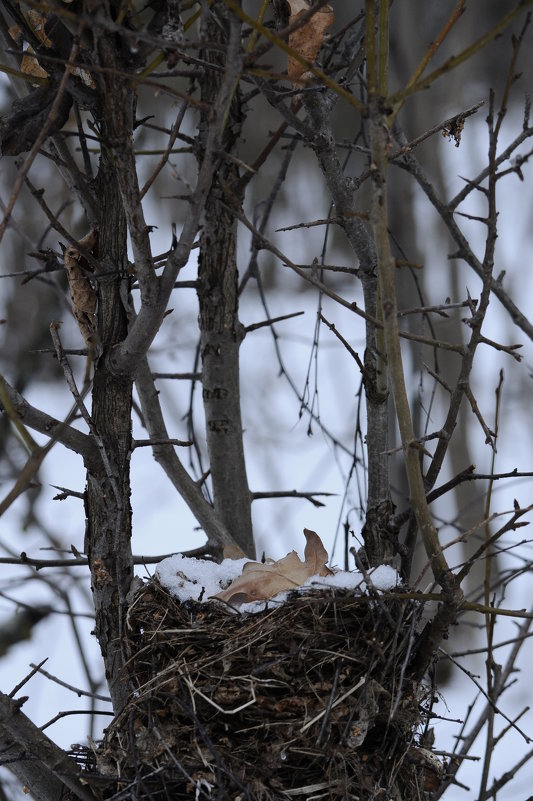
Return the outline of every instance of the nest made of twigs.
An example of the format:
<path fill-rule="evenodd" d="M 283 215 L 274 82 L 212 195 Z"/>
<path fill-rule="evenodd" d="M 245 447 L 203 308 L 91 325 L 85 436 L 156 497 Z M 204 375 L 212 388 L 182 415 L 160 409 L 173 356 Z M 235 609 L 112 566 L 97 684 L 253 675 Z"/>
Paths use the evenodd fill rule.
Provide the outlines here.
<path fill-rule="evenodd" d="M 97 772 L 107 779 L 104 797 L 168 799 L 231 799 L 235 801 L 270 799 L 403 799 L 425 798 L 434 781 L 416 739 L 424 717 L 421 690 L 409 677 L 408 660 L 413 646 L 420 609 L 416 602 L 374 598 L 330 590 L 295 594 L 281 606 L 267 601 L 265 611 L 255 614 L 235 614 L 220 603 L 178 602 L 154 579 L 143 588 L 130 609 L 127 622 L 128 679 L 135 687 L 128 705 L 107 730 L 97 753 Z"/>

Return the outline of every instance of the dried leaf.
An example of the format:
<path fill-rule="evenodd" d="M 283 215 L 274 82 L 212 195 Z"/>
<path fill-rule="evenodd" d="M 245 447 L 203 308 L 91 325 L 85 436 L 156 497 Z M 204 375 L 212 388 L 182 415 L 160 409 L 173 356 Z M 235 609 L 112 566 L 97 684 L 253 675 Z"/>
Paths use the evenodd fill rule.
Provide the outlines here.
<path fill-rule="evenodd" d="M 35 35 L 38 39 L 46 48 L 50 48 L 52 43 L 46 34 L 45 29 L 45 24 L 47 21 L 47 17 L 36 10 L 30 9 L 28 12 L 28 19 Z"/>
<path fill-rule="evenodd" d="M 310 63 L 314 62 L 322 44 L 327 30 L 333 23 L 335 18 L 333 10 L 330 5 L 325 5 L 315 13 L 307 23 L 293 32 L 289 37 L 289 46 Z M 303 78 L 307 77 L 306 67 L 289 55 L 288 62 L 288 75 L 293 82 L 297 82 Z M 294 23 L 301 15 L 308 11 L 310 7 L 306 0 L 287 0 L 291 9 L 290 24 Z"/>
<path fill-rule="evenodd" d="M 22 31 L 19 25 L 14 24 L 8 28 L 8 32 L 10 36 L 14 41 L 16 43 L 22 42 Z"/>
<path fill-rule="evenodd" d="M 93 350 L 99 346 L 99 338 L 96 325 L 96 317 L 97 297 L 85 272 L 89 267 L 81 252 L 73 246 L 68 246 L 64 253 L 64 263 L 68 278 L 73 312 L 83 337 L 89 348 Z M 97 231 L 93 230 L 80 241 L 80 245 L 91 253 L 96 250 L 98 239 Z"/>
<path fill-rule="evenodd" d="M 304 528 L 304 534 L 306 538 L 305 561 L 301 561 L 296 552 L 292 551 L 278 561 L 263 563 L 249 562 L 244 565 L 242 575 L 233 581 L 229 588 L 214 596 L 219 599 L 235 605 L 252 601 L 268 599 L 285 590 L 294 589 L 304 584 L 307 579 L 314 575 L 328 575 L 332 573 L 326 566 L 328 555 L 318 535 L 313 531 Z"/>
<path fill-rule="evenodd" d="M 47 79 L 49 75 L 40 65 L 35 54 L 35 52 L 31 46 L 27 46 L 21 61 L 21 65 L 20 68 L 22 73 L 34 77 Z"/>
<path fill-rule="evenodd" d="M 49 77 L 49 73 L 41 67 L 34 49 L 29 43 L 25 42 L 20 68 L 21 72 L 29 76 L 41 79 L 45 79 Z M 35 10 L 30 9 L 27 15 L 27 19 L 32 31 L 41 44 L 48 48 L 52 45 L 45 32 L 45 27 L 46 17 Z M 22 43 L 24 39 L 24 35 L 19 25 L 13 25 L 8 30 L 9 36 L 17 43 Z"/>

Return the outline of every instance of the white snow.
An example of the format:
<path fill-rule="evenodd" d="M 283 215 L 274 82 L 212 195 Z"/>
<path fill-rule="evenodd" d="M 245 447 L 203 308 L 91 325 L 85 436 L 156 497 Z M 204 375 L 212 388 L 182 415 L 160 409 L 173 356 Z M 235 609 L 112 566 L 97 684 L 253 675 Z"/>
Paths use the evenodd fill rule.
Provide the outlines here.
<path fill-rule="evenodd" d="M 226 559 L 220 564 L 210 561 L 176 555 L 161 561 L 156 568 L 156 574 L 161 584 L 174 596 L 182 602 L 190 600 L 201 602 L 209 601 L 215 595 L 230 585 L 233 580 L 242 574 L 243 565 L 251 560 L 245 558 L 236 560 Z M 316 575 L 307 579 L 301 590 L 331 587 L 366 592 L 367 586 L 362 574 L 357 571 L 349 572 L 336 570 L 333 575 L 324 576 Z M 374 589 L 383 591 L 395 588 L 399 583 L 399 575 L 391 566 L 381 565 L 368 572 Z M 289 592 L 282 592 L 267 601 L 263 600 L 243 604 L 239 607 L 241 612 L 255 613 L 264 610 L 266 604 L 282 604 L 288 597 Z"/>
<path fill-rule="evenodd" d="M 220 564 L 211 561 L 175 555 L 162 560 L 157 566 L 156 573 L 160 582 L 170 593 L 181 601 L 191 600 L 205 602 L 224 589 L 236 578 L 242 574 L 243 565 L 251 560 L 245 558 L 236 560 L 226 559 Z"/>
<path fill-rule="evenodd" d="M 304 586 L 313 587 L 335 587 L 345 589 L 358 589 L 362 592 L 366 592 L 367 586 L 362 574 L 358 571 L 353 571 L 349 572 L 338 570 L 333 575 L 325 576 L 315 576 L 311 577 L 305 582 Z M 394 589 L 399 584 L 400 580 L 397 571 L 391 567 L 386 565 L 382 565 L 368 571 L 369 578 L 374 589 L 384 591 Z"/>

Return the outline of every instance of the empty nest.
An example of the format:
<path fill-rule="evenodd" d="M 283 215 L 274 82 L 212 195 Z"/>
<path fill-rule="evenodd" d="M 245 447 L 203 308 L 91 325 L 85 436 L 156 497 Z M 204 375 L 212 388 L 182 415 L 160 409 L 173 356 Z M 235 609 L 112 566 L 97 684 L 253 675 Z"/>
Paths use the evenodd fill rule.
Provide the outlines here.
<path fill-rule="evenodd" d="M 142 589 L 131 608 L 127 619 L 128 679 L 134 688 L 129 704 L 107 729 L 95 759 L 104 798 L 129 798 L 252 801 L 317 801 L 321 799 L 428 799 L 428 791 L 438 786 L 439 761 L 418 743 L 426 702 L 419 687 L 409 677 L 408 663 L 415 641 L 421 606 L 415 602 L 355 595 L 351 592 L 316 591 L 294 595 L 281 606 L 268 601 L 262 613 L 237 615 L 220 603 L 179 603 L 154 579 Z"/>

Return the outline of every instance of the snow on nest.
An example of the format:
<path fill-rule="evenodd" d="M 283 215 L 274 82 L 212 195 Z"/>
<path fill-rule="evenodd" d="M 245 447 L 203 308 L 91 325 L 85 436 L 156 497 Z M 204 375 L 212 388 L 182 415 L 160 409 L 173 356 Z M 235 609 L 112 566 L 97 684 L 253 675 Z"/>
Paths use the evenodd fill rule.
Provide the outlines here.
<path fill-rule="evenodd" d="M 226 559 L 220 564 L 210 561 L 176 555 L 165 559 L 157 565 L 156 574 L 161 584 L 175 597 L 181 602 L 187 601 L 206 602 L 230 585 L 232 581 L 241 576 L 244 565 L 251 560 L 245 558 L 236 560 Z M 300 589 L 332 587 L 366 592 L 367 586 L 362 574 L 357 571 L 349 572 L 334 569 L 334 574 L 326 576 L 313 576 L 306 580 Z M 385 564 L 368 571 L 373 588 L 383 591 L 394 589 L 400 582 L 397 571 Z M 267 603 L 282 604 L 286 599 L 289 592 L 282 592 L 267 601 L 263 600 L 242 604 L 239 610 L 243 612 L 259 612 L 264 610 Z"/>

